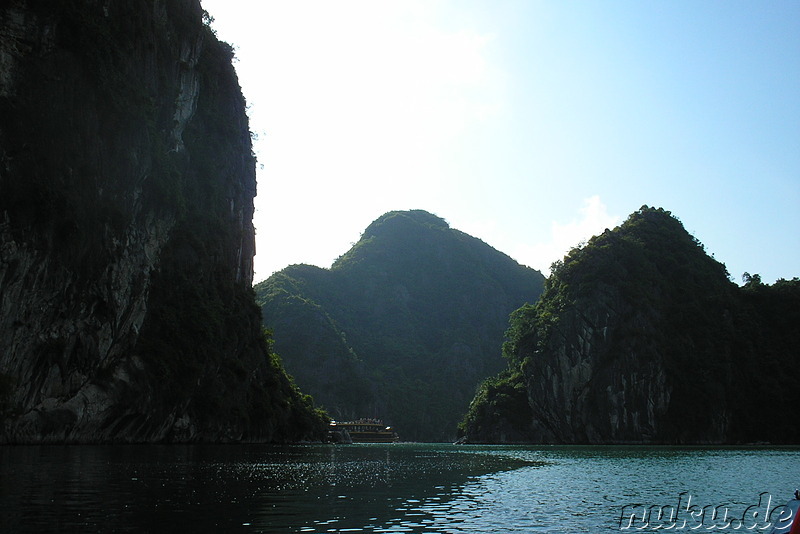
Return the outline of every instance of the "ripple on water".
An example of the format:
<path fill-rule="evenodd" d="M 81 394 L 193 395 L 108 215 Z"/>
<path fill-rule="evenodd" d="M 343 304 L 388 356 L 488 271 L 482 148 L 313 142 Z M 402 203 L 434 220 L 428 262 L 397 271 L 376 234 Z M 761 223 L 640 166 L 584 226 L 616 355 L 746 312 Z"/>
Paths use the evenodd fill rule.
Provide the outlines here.
<path fill-rule="evenodd" d="M 424 533 L 547 532 L 619 532 L 621 510 L 628 504 L 669 505 L 683 492 L 689 492 L 700 505 L 726 503 L 738 511 L 758 502 L 758 493 L 769 492 L 782 503 L 800 482 L 800 452 L 797 448 L 771 449 L 636 447 L 496 447 L 401 444 L 397 445 L 269 447 L 264 446 L 116 447 L 58 447 L 0 448 L 0 532 L 102 531 L 112 524 L 117 532 L 404 532 Z"/>

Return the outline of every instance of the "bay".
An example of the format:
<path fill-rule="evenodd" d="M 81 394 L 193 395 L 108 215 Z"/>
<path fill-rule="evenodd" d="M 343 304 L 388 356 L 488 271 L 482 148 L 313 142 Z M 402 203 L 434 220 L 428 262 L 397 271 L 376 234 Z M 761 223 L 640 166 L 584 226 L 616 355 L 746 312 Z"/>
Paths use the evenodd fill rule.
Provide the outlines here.
<path fill-rule="evenodd" d="M 546 533 L 589 532 L 733 531 L 764 532 L 800 483 L 800 447 L 753 447 L 737 448 L 606 446 L 460 446 L 445 444 L 372 444 L 368 445 L 178 445 L 48 446 L 0 447 L 0 532 L 387 532 L 476 533 L 495 532 Z"/>

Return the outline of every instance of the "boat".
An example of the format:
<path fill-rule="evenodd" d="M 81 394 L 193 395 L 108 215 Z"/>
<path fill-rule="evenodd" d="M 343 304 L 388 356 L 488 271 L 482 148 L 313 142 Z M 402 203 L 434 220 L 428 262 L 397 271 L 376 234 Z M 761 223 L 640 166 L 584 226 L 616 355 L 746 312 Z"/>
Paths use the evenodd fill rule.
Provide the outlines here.
<path fill-rule="evenodd" d="M 391 426 L 386 426 L 383 422 L 378 419 L 358 419 L 360 420 L 343 422 L 332 421 L 329 426 L 328 441 L 335 443 L 393 443 L 399 441 L 399 437 Z"/>
<path fill-rule="evenodd" d="M 789 500 L 785 507 L 781 512 L 776 524 L 769 534 L 800 534 L 800 490 L 796 490 L 793 499 Z"/>

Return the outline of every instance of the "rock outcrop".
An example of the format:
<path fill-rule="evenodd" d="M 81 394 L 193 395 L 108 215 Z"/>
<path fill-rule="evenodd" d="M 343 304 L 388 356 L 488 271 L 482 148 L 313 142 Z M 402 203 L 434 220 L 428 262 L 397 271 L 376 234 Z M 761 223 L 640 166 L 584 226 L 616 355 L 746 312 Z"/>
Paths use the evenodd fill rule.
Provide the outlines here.
<path fill-rule="evenodd" d="M 515 311 L 505 351 L 511 366 L 502 376 L 484 383 L 462 426 L 469 442 L 592 443 L 665 443 L 796 442 L 800 434 L 790 421 L 800 398 L 795 385 L 800 374 L 796 367 L 800 296 L 800 281 L 781 281 L 772 287 L 750 284 L 741 289 L 730 281 L 724 266 L 704 253 L 703 248 L 668 211 L 644 207 L 615 230 L 603 233 L 556 264 L 539 303 Z"/>
<path fill-rule="evenodd" d="M 232 65 L 232 50 L 203 23 L 204 14 L 198 0 L 69 0 L 43 3 L 12 0 L 0 6 L 0 416 L 0 442 L 52 442 L 235 440 L 274 441 L 297 439 L 320 432 L 321 422 L 269 352 L 251 290 L 254 232 L 252 224 L 255 170 L 245 105 Z"/>
<path fill-rule="evenodd" d="M 478 239 L 450 227 L 445 220 L 421 210 L 389 212 L 369 225 L 353 248 L 341 256 L 330 269 L 299 265 L 288 267 L 255 287 L 267 327 L 274 330 L 276 349 L 302 389 L 308 392 L 336 418 L 378 417 L 394 427 L 402 439 L 425 441 L 454 440 L 457 422 L 473 396 L 476 385 L 505 366 L 499 350 L 509 313 L 524 303 L 536 301 L 542 289 L 543 277 L 538 271 L 525 267 Z"/>

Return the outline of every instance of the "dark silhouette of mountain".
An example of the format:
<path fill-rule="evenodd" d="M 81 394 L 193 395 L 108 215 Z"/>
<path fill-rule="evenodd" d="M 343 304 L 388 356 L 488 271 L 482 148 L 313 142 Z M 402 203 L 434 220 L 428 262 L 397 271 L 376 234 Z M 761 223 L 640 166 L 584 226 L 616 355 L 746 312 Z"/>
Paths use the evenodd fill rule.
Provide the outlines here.
<path fill-rule="evenodd" d="M 747 283 L 741 288 L 731 282 L 724 265 L 709 257 L 700 243 L 669 212 L 644 206 L 617 228 L 592 238 L 585 246 L 572 250 L 554 269 L 537 304 L 522 307 L 513 314 L 504 351 L 509 363 L 507 370 L 482 384 L 461 426 L 469 442 L 598 443 L 734 443 L 749 442 L 798 443 L 800 432 L 792 417 L 800 402 L 798 355 L 800 339 L 800 279 L 780 280 L 770 287 L 761 283 L 758 276 L 745 275 Z"/>
<path fill-rule="evenodd" d="M 481 241 L 450 227 L 443 219 L 421 210 L 388 212 L 367 227 L 359 241 L 327 270 L 305 265 L 290 266 L 256 286 L 257 301 L 262 305 L 264 324 L 274 331 L 275 349 L 302 389 L 309 392 L 334 418 L 379 417 L 394 425 L 403 439 L 431 441 L 451 440 L 455 435 L 455 426 L 481 380 L 499 371 L 504 364 L 499 352 L 509 313 L 526 302 L 535 302 L 542 289 L 543 275 L 520 264 Z"/>
<path fill-rule="evenodd" d="M 327 423 L 292 383 L 269 350 L 251 288 L 254 233 L 252 224 L 255 167 L 244 101 L 232 64 L 232 48 L 218 40 L 206 24 L 199 0 L 100 2 L 85 0 L 38 2 L 9 0 L 0 9 L 0 311 L 0 442 L 276 441 L 323 438 Z"/>

